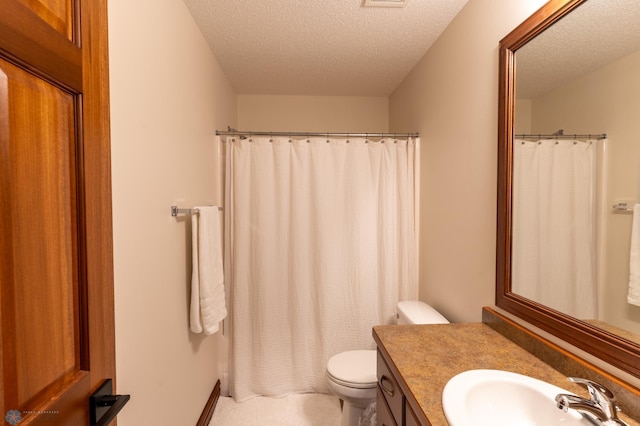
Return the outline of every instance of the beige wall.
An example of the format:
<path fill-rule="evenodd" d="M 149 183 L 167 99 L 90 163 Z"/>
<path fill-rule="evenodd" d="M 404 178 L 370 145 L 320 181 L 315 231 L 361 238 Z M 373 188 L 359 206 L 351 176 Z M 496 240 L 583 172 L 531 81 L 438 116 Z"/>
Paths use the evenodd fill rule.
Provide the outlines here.
<path fill-rule="evenodd" d="M 636 137 L 640 132 L 640 120 L 636 119 L 640 107 L 640 53 L 635 53 L 533 100 L 531 114 L 532 129 L 534 133 L 549 133 L 561 128 L 567 133 L 590 134 L 608 133 L 607 155 L 603 158 L 607 161 L 605 177 L 606 193 L 603 200 L 606 235 L 604 248 L 605 276 L 600 301 L 601 319 L 622 328 L 640 334 L 640 307 L 627 304 L 626 300 L 629 272 L 629 255 L 632 215 L 628 213 L 615 213 L 611 206 L 622 199 L 640 203 L 640 146 Z"/>
<path fill-rule="evenodd" d="M 282 96 L 260 95 L 238 95 L 238 128 L 242 130 L 275 131 L 344 132 L 388 132 L 388 98 L 384 97 L 319 96 Z"/>
<path fill-rule="evenodd" d="M 194 335 L 188 331 L 188 289 L 190 265 L 189 221 L 170 218 L 169 207 L 177 199 L 183 199 L 185 206 L 216 200 L 219 195 L 214 158 L 214 130 L 236 124 L 235 95 L 186 8 L 182 0 L 109 0 L 109 15 L 112 142 L 117 380 L 118 392 L 131 394 L 131 400 L 118 417 L 118 425 L 182 425 L 195 424 L 218 377 L 217 368 L 219 337 Z"/>
<path fill-rule="evenodd" d="M 498 94 L 498 44 L 501 39 L 543 4 L 545 0 L 526 1 L 498 0 L 470 0 L 425 56 L 390 97 L 390 131 L 419 131 L 421 135 L 421 233 L 420 256 L 420 298 L 434 306 L 452 321 L 480 321 L 482 306 L 494 304 L 495 267 L 497 120 Z"/>

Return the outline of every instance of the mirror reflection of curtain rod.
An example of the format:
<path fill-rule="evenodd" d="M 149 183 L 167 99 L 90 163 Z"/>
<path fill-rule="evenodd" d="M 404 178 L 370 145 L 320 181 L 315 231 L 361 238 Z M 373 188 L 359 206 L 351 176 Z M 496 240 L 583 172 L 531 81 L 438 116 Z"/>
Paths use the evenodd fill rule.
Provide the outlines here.
<path fill-rule="evenodd" d="M 216 135 L 220 136 L 224 136 L 228 135 L 233 136 L 243 136 L 247 137 L 256 136 L 273 136 L 296 137 L 342 137 L 347 138 L 351 137 L 358 138 L 381 137 L 379 138 L 394 137 L 419 137 L 419 133 L 354 133 L 342 132 L 338 133 L 334 132 L 280 132 L 258 131 L 240 131 L 229 127 L 227 131 L 216 130 Z"/>
<path fill-rule="evenodd" d="M 565 135 L 563 129 L 559 129 L 557 132 L 550 134 L 517 134 L 514 136 L 518 138 L 529 139 L 533 138 L 542 139 L 595 139 L 599 140 L 604 139 L 607 137 L 606 133 L 600 134 L 569 134 Z"/>

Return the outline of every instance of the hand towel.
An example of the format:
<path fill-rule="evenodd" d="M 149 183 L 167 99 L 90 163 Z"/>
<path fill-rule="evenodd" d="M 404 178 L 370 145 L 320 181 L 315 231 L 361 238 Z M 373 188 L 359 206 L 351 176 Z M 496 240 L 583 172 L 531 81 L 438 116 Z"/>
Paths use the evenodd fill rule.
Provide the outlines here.
<path fill-rule="evenodd" d="M 222 248 L 221 215 L 218 206 L 197 207 L 199 214 L 192 215 L 192 270 L 190 319 L 191 331 L 195 333 L 203 332 L 208 335 L 215 333 L 219 330 L 219 322 L 223 320 L 227 314 L 225 297 Z"/>
<path fill-rule="evenodd" d="M 640 306 L 640 204 L 634 204 L 631 234 L 630 257 L 629 269 L 629 287 L 627 300 L 629 304 Z"/>

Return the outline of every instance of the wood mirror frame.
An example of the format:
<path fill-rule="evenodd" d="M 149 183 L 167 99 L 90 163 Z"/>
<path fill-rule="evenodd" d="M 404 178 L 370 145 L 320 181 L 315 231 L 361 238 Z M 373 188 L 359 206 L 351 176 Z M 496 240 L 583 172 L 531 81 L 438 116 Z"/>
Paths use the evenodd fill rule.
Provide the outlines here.
<path fill-rule="evenodd" d="M 497 226 L 496 306 L 596 357 L 640 379 L 640 346 L 619 336 L 511 292 L 512 201 L 513 165 L 513 148 L 515 109 L 516 51 L 543 31 L 579 6 L 587 0 L 551 0 L 515 29 L 499 43 L 499 99 Z"/>

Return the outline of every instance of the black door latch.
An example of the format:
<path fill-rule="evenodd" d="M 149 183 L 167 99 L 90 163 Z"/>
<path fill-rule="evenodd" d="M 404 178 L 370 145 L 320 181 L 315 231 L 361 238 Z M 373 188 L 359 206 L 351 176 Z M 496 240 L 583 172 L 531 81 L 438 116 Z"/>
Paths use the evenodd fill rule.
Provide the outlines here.
<path fill-rule="evenodd" d="M 89 397 L 90 409 L 90 426 L 106 426 L 116 417 L 119 412 L 130 399 L 130 395 L 112 395 L 112 379 L 106 379 L 94 393 Z"/>

